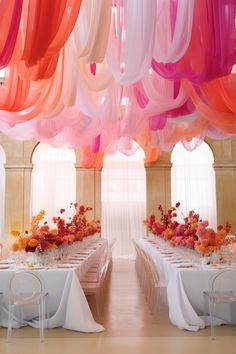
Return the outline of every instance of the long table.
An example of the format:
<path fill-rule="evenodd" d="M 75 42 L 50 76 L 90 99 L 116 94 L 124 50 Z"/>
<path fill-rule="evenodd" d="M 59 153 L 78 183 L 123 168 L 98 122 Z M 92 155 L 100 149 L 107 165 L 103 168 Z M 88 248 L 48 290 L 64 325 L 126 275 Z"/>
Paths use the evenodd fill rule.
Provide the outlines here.
<path fill-rule="evenodd" d="M 218 266 L 197 265 L 189 260 L 179 262 L 174 259 L 180 259 L 180 255 L 176 254 L 174 247 L 171 251 L 165 247 L 165 241 L 149 237 L 139 241 L 140 246 L 150 255 L 158 271 L 161 281 L 167 285 L 167 294 L 169 310 L 169 316 L 171 323 L 181 329 L 196 331 L 210 324 L 210 320 L 204 291 L 209 290 L 210 279 L 225 268 L 222 266 Z M 218 325 L 232 321 L 232 310 L 227 304 L 222 306 L 216 314 L 215 320 L 215 324 Z"/>
<path fill-rule="evenodd" d="M 0 290 L 3 294 L 3 297 L 0 312 L 0 326 L 7 327 L 9 292 L 10 280 L 15 272 L 21 270 L 26 270 L 35 273 L 41 279 L 44 286 L 44 290 L 48 293 L 47 298 L 47 304 L 49 317 L 46 327 L 50 328 L 61 327 L 77 331 L 86 332 L 99 332 L 104 330 L 103 326 L 95 322 L 80 283 L 80 280 L 98 257 L 101 257 L 107 246 L 107 241 L 103 239 L 91 241 L 85 248 L 81 248 L 77 258 L 72 255 L 62 262 L 52 267 L 36 267 L 30 268 L 23 266 L 12 266 L 7 269 L 3 269 L 3 263 L 0 269 Z M 24 319 L 26 324 L 38 328 L 39 324 L 36 318 L 37 314 L 37 309 L 34 310 L 25 308 L 23 314 Z M 19 327 L 17 320 L 12 327 Z"/>

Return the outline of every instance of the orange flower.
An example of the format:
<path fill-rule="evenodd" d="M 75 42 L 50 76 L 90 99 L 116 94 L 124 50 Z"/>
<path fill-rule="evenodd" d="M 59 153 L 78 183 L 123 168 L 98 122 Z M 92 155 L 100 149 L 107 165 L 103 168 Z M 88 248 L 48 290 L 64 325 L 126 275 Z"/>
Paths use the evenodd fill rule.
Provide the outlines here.
<path fill-rule="evenodd" d="M 21 234 L 20 233 L 18 230 L 12 230 L 11 233 L 12 236 L 17 237 Z"/>
<path fill-rule="evenodd" d="M 21 250 L 25 248 L 27 242 L 27 238 L 25 237 L 20 237 L 18 241 L 18 245 L 20 250 Z"/>
<path fill-rule="evenodd" d="M 11 247 L 14 252 L 18 251 L 19 250 L 19 246 L 17 242 L 13 243 Z"/>
<path fill-rule="evenodd" d="M 54 243 L 48 243 L 48 249 L 53 249 L 57 248 L 57 245 Z"/>
<path fill-rule="evenodd" d="M 39 243 L 38 240 L 37 240 L 33 238 L 28 241 L 28 246 L 33 247 L 31 248 L 36 247 L 37 247 Z"/>

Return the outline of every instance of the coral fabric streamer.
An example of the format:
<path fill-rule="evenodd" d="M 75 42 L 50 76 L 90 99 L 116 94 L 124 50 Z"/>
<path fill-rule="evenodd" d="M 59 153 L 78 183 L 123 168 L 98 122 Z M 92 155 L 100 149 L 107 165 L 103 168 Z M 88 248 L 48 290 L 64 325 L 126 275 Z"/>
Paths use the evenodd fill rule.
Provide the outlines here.
<path fill-rule="evenodd" d="M 1 35 L 0 44 L 0 68 L 6 67 L 9 63 L 11 59 L 15 45 L 18 33 L 21 17 L 23 2 L 23 0 L 14 0 L 16 1 L 10 0 L 4 0 L 0 2 L 0 12 L 1 14 L 5 13 L 0 22 L 0 31 Z"/>
<path fill-rule="evenodd" d="M 55 57 L 64 45 L 70 34 L 74 26 L 80 10 L 81 0 L 59 0 L 49 1 L 43 0 L 35 1 L 28 0 L 26 8 L 27 8 L 26 18 L 25 20 L 24 47 L 21 59 L 24 61 L 26 66 L 30 67 L 38 64 L 41 59 L 51 57 Z M 46 73 L 51 62 L 48 60 L 41 73 L 38 79 L 44 78 L 44 73 Z M 50 75 L 54 74 L 55 68 L 51 71 Z"/>

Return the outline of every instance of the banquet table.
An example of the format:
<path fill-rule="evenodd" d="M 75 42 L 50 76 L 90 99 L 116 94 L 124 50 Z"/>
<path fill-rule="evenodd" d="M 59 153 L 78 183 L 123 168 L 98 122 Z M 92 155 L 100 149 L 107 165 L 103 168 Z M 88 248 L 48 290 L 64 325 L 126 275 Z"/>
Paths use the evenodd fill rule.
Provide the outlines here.
<path fill-rule="evenodd" d="M 103 255 L 107 246 L 107 241 L 103 239 L 98 239 L 91 242 L 72 255 L 68 255 L 66 259 L 50 267 L 36 266 L 30 268 L 26 266 L 8 266 L 4 262 L 0 263 L 0 290 L 3 294 L 3 298 L 1 302 L 0 317 L 0 326 L 7 327 L 8 311 L 9 288 L 10 280 L 15 272 L 21 270 L 26 270 L 35 273 L 41 279 L 44 286 L 44 291 L 48 293 L 46 301 L 47 303 L 47 311 L 49 316 L 46 325 L 47 328 L 63 327 L 67 329 L 84 332 L 99 332 L 104 330 L 103 326 L 95 322 L 80 283 L 80 281 L 89 268 L 97 259 Z M 39 323 L 37 319 L 37 309 L 28 308 L 24 308 L 23 316 L 25 324 L 34 327 L 39 327 Z M 20 327 L 16 320 L 12 327 Z"/>
<path fill-rule="evenodd" d="M 204 295 L 204 291 L 208 291 L 210 282 L 213 276 L 224 269 L 230 268 L 223 265 L 207 265 L 197 264 L 191 261 L 191 252 L 188 260 L 183 258 L 174 247 L 170 248 L 166 247 L 166 241 L 156 238 L 149 237 L 139 241 L 140 246 L 147 252 L 152 259 L 158 271 L 161 282 L 166 284 L 167 288 L 167 296 L 169 311 L 169 316 L 171 323 L 181 329 L 196 331 L 210 324 L 210 319 L 206 299 Z M 214 320 L 216 326 L 224 323 L 235 323 L 235 319 L 232 318 L 233 312 L 229 304 L 224 304 L 217 310 Z M 236 266 L 231 266 L 230 269 L 236 269 Z"/>

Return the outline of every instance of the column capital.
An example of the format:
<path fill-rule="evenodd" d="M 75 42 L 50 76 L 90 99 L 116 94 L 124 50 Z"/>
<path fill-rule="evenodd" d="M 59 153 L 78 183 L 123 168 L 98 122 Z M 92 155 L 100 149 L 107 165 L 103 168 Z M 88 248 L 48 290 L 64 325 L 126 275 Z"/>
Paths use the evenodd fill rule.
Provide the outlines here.
<path fill-rule="evenodd" d="M 226 162 L 222 162 L 224 163 L 214 163 L 213 166 L 215 170 L 226 169 L 234 169 L 236 168 L 236 164 L 232 162 L 233 163 L 229 162 L 230 163 Z"/>
<path fill-rule="evenodd" d="M 5 170 L 10 172 L 11 171 L 24 171 L 29 170 L 27 171 L 32 171 L 33 167 L 33 164 L 4 164 Z"/>
<path fill-rule="evenodd" d="M 156 169 L 154 170 L 163 169 L 170 169 L 172 167 L 172 163 L 161 163 L 157 164 L 146 164 L 145 167 L 147 169 Z"/>

